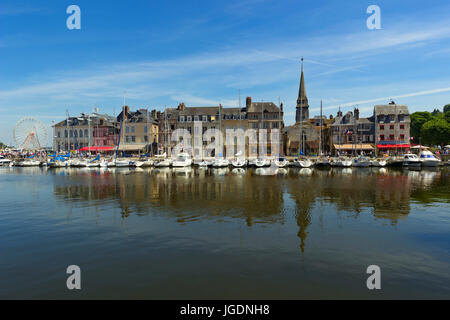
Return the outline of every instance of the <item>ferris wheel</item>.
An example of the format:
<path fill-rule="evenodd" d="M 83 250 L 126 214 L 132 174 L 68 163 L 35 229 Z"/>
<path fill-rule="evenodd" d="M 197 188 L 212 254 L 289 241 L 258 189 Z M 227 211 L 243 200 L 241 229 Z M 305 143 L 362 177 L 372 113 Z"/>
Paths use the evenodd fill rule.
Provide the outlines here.
<path fill-rule="evenodd" d="M 17 122 L 14 128 L 13 135 L 17 146 L 22 149 L 29 150 L 36 150 L 40 149 L 46 145 L 47 141 L 47 130 L 44 124 L 40 121 L 32 117 L 26 117 Z"/>

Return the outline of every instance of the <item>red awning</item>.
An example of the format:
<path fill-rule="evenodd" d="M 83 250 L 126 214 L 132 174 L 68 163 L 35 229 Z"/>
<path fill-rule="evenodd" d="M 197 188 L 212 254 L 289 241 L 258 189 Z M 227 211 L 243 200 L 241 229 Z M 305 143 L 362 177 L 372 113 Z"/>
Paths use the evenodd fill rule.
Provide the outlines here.
<path fill-rule="evenodd" d="M 377 148 L 380 149 L 398 149 L 402 148 L 407 149 L 411 148 L 411 145 L 407 144 L 396 144 L 398 145 L 393 144 L 391 145 L 377 145 Z"/>
<path fill-rule="evenodd" d="M 93 152 L 104 151 L 111 151 L 115 148 L 113 147 L 85 147 L 79 150 L 80 151 L 89 151 Z"/>

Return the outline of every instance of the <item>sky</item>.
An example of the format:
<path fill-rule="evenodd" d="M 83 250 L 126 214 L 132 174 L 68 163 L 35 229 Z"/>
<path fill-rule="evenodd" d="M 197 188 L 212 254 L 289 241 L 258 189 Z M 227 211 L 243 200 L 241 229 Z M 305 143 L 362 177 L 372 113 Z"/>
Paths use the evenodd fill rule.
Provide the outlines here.
<path fill-rule="evenodd" d="M 257 101 L 284 102 L 286 125 L 294 123 L 300 75 L 300 59 L 304 56 L 304 69 L 311 116 L 319 115 L 321 99 L 325 115 L 335 115 L 340 105 L 344 113 L 358 106 L 363 116 L 371 116 L 374 105 L 387 103 L 391 99 L 400 104 L 407 104 L 411 112 L 441 108 L 450 102 L 450 2 L 446 0 L 374 0 L 370 1 L 350 0 L 252 0 L 176 1 L 32 0 L 0 0 L 0 141 L 10 145 L 14 145 L 13 128 L 22 117 L 33 117 L 43 122 L 48 129 L 48 146 L 52 137 L 51 124 L 65 119 L 67 109 L 70 115 L 92 112 L 96 106 L 101 113 L 116 114 L 120 112 L 124 100 L 132 109 L 143 108 L 162 110 L 166 107 L 176 107 L 181 101 L 190 106 L 208 106 L 221 104 L 226 107 L 235 107 L 248 96 Z M 65 12 L 70 5 L 78 5 L 81 10 L 81 30 L 68 30 L 66 22 L 70 15 Z M 381 11 L 381 29 L 369 30 L 366 21 L 372 15 L 367 13 L 369 5 L 378 5 Z"/>

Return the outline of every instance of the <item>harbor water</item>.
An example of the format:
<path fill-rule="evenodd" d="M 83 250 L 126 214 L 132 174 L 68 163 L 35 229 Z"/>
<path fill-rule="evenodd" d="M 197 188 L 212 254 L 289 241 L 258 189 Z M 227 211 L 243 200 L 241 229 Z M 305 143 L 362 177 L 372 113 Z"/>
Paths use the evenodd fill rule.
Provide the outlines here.
<path fill-rule="evenodd" d="M 450 171 L 449 167 L 419 171 L 381 168 L 331 169 L 327 170 L 290 168 L 276 171 L 269 169 L 133 169 L 90 169 L 0 168 L 0 299 L 313 299 L 450 299 Z M 74 264 L 81 268 L 81 290 L 68 291 L 66 268 Z M 372 291 L 367 288 L 367 268 L 374 264 L 381 268 L 382 289 Z"/>

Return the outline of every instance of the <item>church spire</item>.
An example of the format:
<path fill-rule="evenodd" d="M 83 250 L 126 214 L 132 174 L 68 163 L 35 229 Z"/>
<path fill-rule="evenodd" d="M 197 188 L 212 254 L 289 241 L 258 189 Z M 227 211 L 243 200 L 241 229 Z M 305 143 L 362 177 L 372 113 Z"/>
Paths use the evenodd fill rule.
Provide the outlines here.
<path fill-rule="evenodd" d="M 299 91 L 297 103 L 296 123 L 297 122 L 301 122 L 306 120 L 309 119 L 309 105 L 307 96 L 306 91 L 304 75 L 303 68 L 303 62 L 304 60 L 302 56 L 301 63 L 301 75 Z"/>

